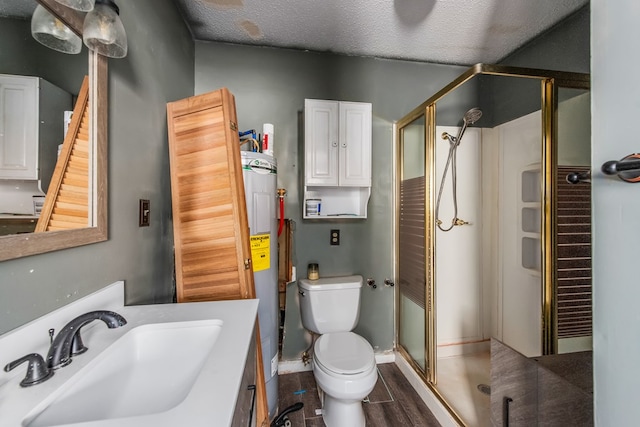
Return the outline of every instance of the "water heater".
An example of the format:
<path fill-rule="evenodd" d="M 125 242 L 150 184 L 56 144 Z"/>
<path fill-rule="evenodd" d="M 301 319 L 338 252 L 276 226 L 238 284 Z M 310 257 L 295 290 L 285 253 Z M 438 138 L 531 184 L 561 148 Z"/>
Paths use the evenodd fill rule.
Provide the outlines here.
<path fill-rule="evenodd" d="M 272 156 L 255 152 L 241 151 L 244 183 L 249 226 L 252 258 L 256 296 L 259 300 L 258 316 L 269 413 L 269 419 L 275 416 L 278 409 L 278 380 L 277 371 L 278 363 L 279 325 L 278 280 L 277 221 L 276 210 L 277 162 Z"/>

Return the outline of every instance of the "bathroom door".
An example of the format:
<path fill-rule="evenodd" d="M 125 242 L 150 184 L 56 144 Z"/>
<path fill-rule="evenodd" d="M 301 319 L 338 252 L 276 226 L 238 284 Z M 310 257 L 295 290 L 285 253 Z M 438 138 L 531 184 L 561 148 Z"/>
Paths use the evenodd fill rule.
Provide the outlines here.
<path fill-rule="evenodd" d="M 426 293 L 425 203 L 425 116 L 423 115 L 399 129 L 399 165 L 397 174 L 399 200 L 398 201 L 398 250 L 397 259 L 399 296 L 398 303 L 398 344 L 420 370 L 426 374 L 428 365 L 426 346 Z"/>

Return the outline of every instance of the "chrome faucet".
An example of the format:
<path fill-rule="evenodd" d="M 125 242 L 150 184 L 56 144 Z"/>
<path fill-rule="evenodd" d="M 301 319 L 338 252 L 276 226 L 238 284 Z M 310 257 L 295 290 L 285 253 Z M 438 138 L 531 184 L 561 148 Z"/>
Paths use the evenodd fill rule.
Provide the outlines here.
<path fill-rule="evenodd" d="M 101 320 L 111 329 L 123 326 L 127 323 L 125 319 L 117 313 L 110 311 L 100 310 L 85 313 L 72 320 L 61 329 L 51 344 L 46 360 L 48 367 L 52 369 L 57 369 L 68 365 L 72 360 L 72 355 L 80 354 L 88 350 L 82 343 L 80 333 L 80 329 L 85 325 L 97 319 Z"/>

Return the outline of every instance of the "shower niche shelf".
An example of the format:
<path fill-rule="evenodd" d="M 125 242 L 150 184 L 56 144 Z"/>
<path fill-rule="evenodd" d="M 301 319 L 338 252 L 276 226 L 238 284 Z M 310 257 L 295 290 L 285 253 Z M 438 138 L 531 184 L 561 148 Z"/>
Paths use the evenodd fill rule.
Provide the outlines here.
<path fill-rule="evenodd" d="M 541 275 L 541 231 L 542 227 L 541 206 L 541 180 L 540 165 L 531 165 L 521 173 L 521 194 L 519 210 L 520 212 L 520 241 L 521 263 L 522 267 L 532 274 L 537 275 Z"/>

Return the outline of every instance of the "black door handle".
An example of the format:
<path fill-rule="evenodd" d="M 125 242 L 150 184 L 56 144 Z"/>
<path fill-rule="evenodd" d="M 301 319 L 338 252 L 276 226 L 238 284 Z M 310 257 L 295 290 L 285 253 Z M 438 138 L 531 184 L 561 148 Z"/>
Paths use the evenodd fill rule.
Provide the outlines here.
<path fill-rule="evenodd" d="M 513 399 L 509 397 L 505 396 L 503 399 L 503 427 L 509 427 L 509 419 L 510 403 L 513 402 Z"/>

